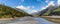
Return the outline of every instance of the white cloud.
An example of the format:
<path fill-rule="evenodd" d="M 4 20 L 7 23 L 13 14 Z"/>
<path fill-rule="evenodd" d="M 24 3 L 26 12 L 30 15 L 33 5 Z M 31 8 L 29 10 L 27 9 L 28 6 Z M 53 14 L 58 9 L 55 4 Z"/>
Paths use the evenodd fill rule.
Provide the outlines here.
<path fill-rule="evenodd" d="M 44 7 L 43 6 L 41 10 L 45 9 L 50 6 L 53 5 L 51 6 L 55 6 L 54 1 L 51 1 L 48 3 L 49 4 Z"/>
<path fill-rule="evenodd" d="M 60 5 L 60 0 L 57 1 L 58 5 Z"/>
<path fill-rule="evenodd" d="M 30 14 L 38 11 L 36 10 L 28 10 L 27 12 Z"/>
<path fill-rule="evenodd" d="M 22 6 L 18 6 L 15 8 L 18 8 L 22 10 L 23 10 L 27 7 L 25 7 L 21 5 Z"/>
<path fill-rule="evenodd" d="M 32 10 L 32 12 L 37 12 L 37 10 Z"/>
<path fill-rule="evenodd" d="M 54 1 L 50 1 L 48 4 L 48 6 L 53 5 L 51 6 L 55 6 Z"/>
<path fill-rule="evenodd" d="M 22 6 L 17 6 L 16 8 L 26 11 L 26 12 L 32 14 L 30 13 L 37 12 L 37 10 L 31 9 L 31 6 L 24 7 L 26 6 L 20 5 Z M 33 6 L 33 8 L 34 8 L 34 7 Z"/>

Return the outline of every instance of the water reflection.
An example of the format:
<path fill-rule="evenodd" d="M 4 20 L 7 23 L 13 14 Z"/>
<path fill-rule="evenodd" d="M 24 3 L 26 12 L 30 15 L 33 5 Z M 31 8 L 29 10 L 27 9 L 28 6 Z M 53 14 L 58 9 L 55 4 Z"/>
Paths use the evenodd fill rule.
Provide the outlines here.
<path fill-rule="evenodd" d="M 27 17 L 25 18 L 19 18 L 15 20 L 11 20 L 5 21 L 0 21 L 0 24 L 16 24 L 14 23 L 18 24 L 20 22 L 30 20 L 35 20 L 39 22 L 39 24 L 55 24 L 55 23 L 48 21 L 42 18 L 33 18 L 29 17 L 31 18 Z"/>

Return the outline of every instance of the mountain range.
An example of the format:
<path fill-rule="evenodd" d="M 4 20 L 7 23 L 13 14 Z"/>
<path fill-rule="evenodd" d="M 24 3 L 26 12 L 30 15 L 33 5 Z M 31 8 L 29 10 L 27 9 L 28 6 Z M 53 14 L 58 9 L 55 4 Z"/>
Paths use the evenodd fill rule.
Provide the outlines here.
<path fill-rule="evenodd" d="M 38 11 L 38 13 L 33 13 L 36 15 L 40 14 L 38 15 L 40 16 L 52 16 L 52 15 L 56 16 L 60 16 L 60 6 L 53 6 L 51 5 L 45 9 L 41 11 Z"/>

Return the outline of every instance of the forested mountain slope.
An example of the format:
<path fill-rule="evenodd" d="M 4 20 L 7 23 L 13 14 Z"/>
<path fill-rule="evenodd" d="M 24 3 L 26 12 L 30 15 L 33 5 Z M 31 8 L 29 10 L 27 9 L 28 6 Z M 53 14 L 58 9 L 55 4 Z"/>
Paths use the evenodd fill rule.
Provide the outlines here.
<path fill-rule="evenodd" d="M 19 17 L 23 17 L 29 15 L 29 14 L 24 12 L 18 11 L 18 10 L 8 6 L 0 4 L 0 18 L 8 18 L 12 17 L 10 18 Z"/>

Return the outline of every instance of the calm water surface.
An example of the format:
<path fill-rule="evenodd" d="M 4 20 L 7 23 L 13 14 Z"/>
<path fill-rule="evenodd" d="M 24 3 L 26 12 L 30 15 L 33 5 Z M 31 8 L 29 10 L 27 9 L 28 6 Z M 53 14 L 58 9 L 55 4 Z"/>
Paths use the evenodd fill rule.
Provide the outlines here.
<path fill-rule="evenodd" d="M 4 21 L 0 21 L 0 24 L 17 24 L 22 21 L 27 21 L 31 20 L 31 21 L 35 20 L 39 22 L 38 24 L 56 24 L 54 23 L 49 21 L 42 18 L 39 18 L 35 17 L 37 18 L 33 17 L 22 17 L 24 18 L 19 18 L 14 20 Z"/>

